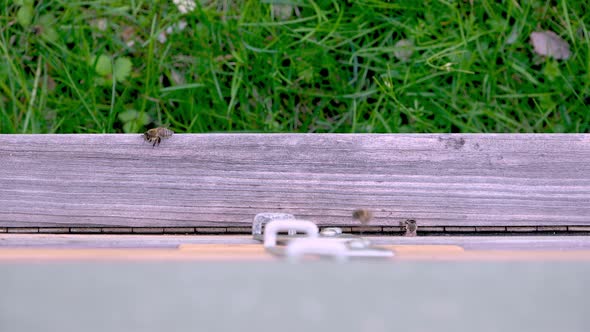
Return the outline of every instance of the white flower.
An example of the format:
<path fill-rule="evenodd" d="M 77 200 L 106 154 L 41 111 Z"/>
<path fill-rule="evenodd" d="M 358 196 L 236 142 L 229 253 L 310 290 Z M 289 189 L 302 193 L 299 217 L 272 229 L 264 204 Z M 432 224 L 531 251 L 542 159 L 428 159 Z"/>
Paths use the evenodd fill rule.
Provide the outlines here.
<path fill-rule="evenodd" d="M 179 22 L 170 26 L 166 28 L 166 33 L 169 35 L 175 32 L 180 32 L 184 30 L 187 26 L 187 22 L 184 20 L 180 20 Z"/>
<path fill-rule="evenodd" d="M 157 38 L 159 42 L 163 44 L 164 43 L 167 41 L 167 36 L 165 32 L 161 32 L 158 36 Z"/>
<path fill-rule="evenodd" d="M 158 35 L 158 40 L 160 43 L 164 43 L 167 41 L 167 37 L 168 35 L 172 35 L 174 33 L 180 32 L 183 30 L 187 27 L 187 22 L 184 20 L 182 20 L 177 23 L 167 27 L 167 28 Z"/>
<path fill-rule="evenodd" d="M 173 2 L 181 13 L 184 14 L 191 12 L 196 8 L 196 4 L 194 0 L 173 0 Z"/>
<path fill-rule="evenodd" d="M 446 70 L 444 71 L 450 72 L 452 69 L 452 67 L 454 63 L 450 62 L 447 63 L 442 66 L 442 69 Z"/>
<path fill-rule="evenodd" d="M 184 30 L 187 26 L 188 25 L 186 21 L 184 20 L 182 20 L 176 24 L 176 26 L 178 30 L 179 31 L 180 31 Z"/>

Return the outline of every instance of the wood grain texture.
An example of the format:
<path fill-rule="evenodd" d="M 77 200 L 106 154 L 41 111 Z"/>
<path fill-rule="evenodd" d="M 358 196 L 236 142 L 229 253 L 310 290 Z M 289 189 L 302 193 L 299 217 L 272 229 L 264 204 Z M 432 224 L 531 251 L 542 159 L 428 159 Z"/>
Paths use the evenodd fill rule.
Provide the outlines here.
<path fill-rule="evenodd" d="M 161 227 L 248 226 L 256 212 L 286 212 L 325 225 L 356 225 L 351 216 L 352 210 L 359 207 L 373 209 L 375 218 L 371 225 L 395 226 L 407 218 L 415 218 L 420 226 L 469 226 L 590 225 L 590 135 L 521 135 L 517 134 L 463 135 L 242 134 L 195 134 L 175 135 L 155 148 L 144 142 L 141 135 L 0 135 L 0 227 Z"/>

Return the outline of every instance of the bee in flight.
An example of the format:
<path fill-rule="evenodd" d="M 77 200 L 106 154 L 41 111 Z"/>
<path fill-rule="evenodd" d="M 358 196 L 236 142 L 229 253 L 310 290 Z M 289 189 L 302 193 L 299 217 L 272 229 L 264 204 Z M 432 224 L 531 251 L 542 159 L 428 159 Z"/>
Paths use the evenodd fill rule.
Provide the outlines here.
<path fill-rule="evenodd" d="M 152 128 L 145 132 L 143 136 L 145 140 L 151 143 L 153 143 L 153 147 L 160 144 L 161 140 L 162 139 L 166 139 L 172 136 L 174 133 L 173 131 L 167 128 L 162 127 L 158 127 L 156 128 Z"/>
<path fill-rule="evenodd" d="M 362 236 L 364 229 L 365 226 L 369 224 L 373 217 L 373 215 L 372 211 L 367 209 L 361 208 L 354 210 L 352 214 L 353 219 L 360 221 L 361 225 L 362 225 L 360 229 L 361 236 Z"/>
<path fill-rule="evenodd" d="M 357 209 L 353 211 L 352 216 L 354 219 L 358 220 L 362 223 L 360 224 L 366 225 L 372 220 L 373 216 L 373 212 L 369 210 L 360 208 L 362 209 Z"/>

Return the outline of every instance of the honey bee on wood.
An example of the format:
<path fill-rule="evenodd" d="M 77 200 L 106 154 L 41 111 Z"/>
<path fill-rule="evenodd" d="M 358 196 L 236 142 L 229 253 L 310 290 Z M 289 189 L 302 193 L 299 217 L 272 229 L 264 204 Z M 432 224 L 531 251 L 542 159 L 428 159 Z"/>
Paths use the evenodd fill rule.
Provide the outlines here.
<path fill-rule="evenodd" d="M 373 217 L 373 213 L 369 210 L 360 208 L 362 209 L 357 209 L 353 211 L 352 216 L 354 219 L 358 220 L 362 223 L 360 224 L 366 225 L 371 221 Z"/>
<path fill-rule="evenodd" d="M 402 231 L 405 231 L 404 236 L 408 236 L 412 237 L 417 235 L 417 227 L 416 220 L 412 219 L 408 219 L 406 220 L 400 223 L 400 224 Z"/>
<path fill-rule="evenodd" d="M 154 128 L 150 129 L 144 133 L 144 139 L 149 142 L 153 143 L 153 147 L 160 144 L 161 140 L 162 139 L 166 139 L 172 136 L 174 132 L 171 130 L 167 128 L 161 127 L 156 127 L 158 128 Z"/>

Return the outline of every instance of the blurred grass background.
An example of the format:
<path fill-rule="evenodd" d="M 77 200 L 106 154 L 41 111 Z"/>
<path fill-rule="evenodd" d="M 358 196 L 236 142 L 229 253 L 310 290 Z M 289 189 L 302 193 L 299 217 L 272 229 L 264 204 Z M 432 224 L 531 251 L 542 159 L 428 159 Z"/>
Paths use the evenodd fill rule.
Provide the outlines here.
<path fill-rule="evenodd" d="M 590 53 L 589 32 L 590 12 L 587 0 L 557 1 L 395 1 L 373 0 L 344 1 L 298 0 L 197 0 L 196 9 L 183 15 L 172 1 L 0 0 L 0 133 L 99 133 L 140 132 L 152 126 L 165 125 L 179 132 L 588 132 L 590 123 Z M 529 41 L 530 33 L 539 30 L 552 30 L 568 42 L 573 55 L 565 61 L 535 55 Z"/>

